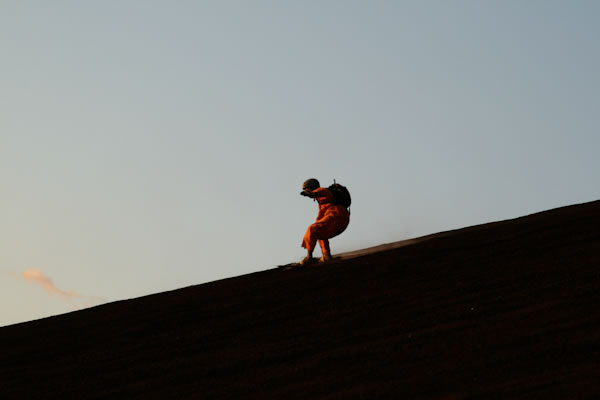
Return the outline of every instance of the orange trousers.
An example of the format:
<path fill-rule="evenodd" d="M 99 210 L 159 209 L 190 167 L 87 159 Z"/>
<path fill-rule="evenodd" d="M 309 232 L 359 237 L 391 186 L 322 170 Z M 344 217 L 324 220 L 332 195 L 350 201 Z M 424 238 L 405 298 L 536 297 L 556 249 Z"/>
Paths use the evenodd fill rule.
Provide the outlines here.
<path fill-rule="evenodd" d="M 312 254 L 318 240 L 323 254 L 327 252 L 330 253 L 329 240 L 330 239 L 342 233 L 348 226 L 350 217 L 349 213 L 344 209 L 344 212 L 337 213 L 328 213 L 322 218 L 309 226 L 303 238 L 302 247 L 306 248 L 308 252 Z"/>

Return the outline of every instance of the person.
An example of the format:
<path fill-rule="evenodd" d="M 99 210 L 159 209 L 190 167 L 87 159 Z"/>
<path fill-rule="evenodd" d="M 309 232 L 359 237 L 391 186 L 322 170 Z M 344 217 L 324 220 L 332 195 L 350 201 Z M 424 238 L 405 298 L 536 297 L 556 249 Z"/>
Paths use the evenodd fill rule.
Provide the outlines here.
<path fill-rule="evenodd" d="M 300 262 L 300 266 L 312 263 L 316 261 L 313 257 L 313 252 L 318 241 L 322 252 L 321 262 L 327 262 L 332 259 L 329 240 L 345 231 L 349 223 L 350 218 L 350 214 L 347 208 L 341 204 L 334 204 L 334 197 L 331 191 L 327 188 L 320 187 L 320 183 L 317 179 L 311 178 L 304 182 L 301 195 L 311 198 L 318 202 L 319 210 L 316 222 L 309 226 L 304 236 L 301 246 L 307 250 L 307 256 Z"/>

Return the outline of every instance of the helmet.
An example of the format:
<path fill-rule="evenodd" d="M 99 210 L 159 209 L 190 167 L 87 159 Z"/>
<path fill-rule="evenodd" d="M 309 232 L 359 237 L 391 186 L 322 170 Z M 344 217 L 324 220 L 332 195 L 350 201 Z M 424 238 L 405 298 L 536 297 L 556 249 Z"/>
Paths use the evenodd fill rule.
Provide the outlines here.
<path fill-rule="evenodd" d="M 320 184 L 318 180 L 313 178 L 310 178 L 303 183 L 303 190 L 314 190 L 320 187 Z"/>

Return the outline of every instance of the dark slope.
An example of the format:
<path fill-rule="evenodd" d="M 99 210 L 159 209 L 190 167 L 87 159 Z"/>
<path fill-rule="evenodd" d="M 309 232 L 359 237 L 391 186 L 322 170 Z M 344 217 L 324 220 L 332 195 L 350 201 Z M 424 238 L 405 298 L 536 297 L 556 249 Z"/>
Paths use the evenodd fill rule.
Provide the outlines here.
<path fill-rule="evenodd" d="M 497 223 L 478 226 L 432 236 L 410 245 L 346 260 L 333 265 L 286 272 L 275 269 L 122 302 L 0 329 L 0 399 L 88 398 L 308 399 L 373 398 L 585 398 L 600 394 L 600 200 Z"/>

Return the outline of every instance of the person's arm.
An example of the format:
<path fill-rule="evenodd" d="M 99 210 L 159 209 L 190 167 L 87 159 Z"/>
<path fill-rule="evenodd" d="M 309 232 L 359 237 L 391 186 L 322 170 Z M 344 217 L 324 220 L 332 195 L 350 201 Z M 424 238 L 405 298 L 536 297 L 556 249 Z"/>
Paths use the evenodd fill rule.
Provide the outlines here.
<path fill-rule="evenodd" d="M 323 204 L 330 203 L 333 201 L 333 195 L 331 191 L 326 188 L 319 188 L 312 191 L 313 198 L 317 200 L 319 204 Z"/>
<path fill-rule="evenodd" d="M 309 190 L 302 190 L 304 191 L 300 192 L 300 195 L 312 198 L 316 197 L 315 196 L 313 192 Z"/>

